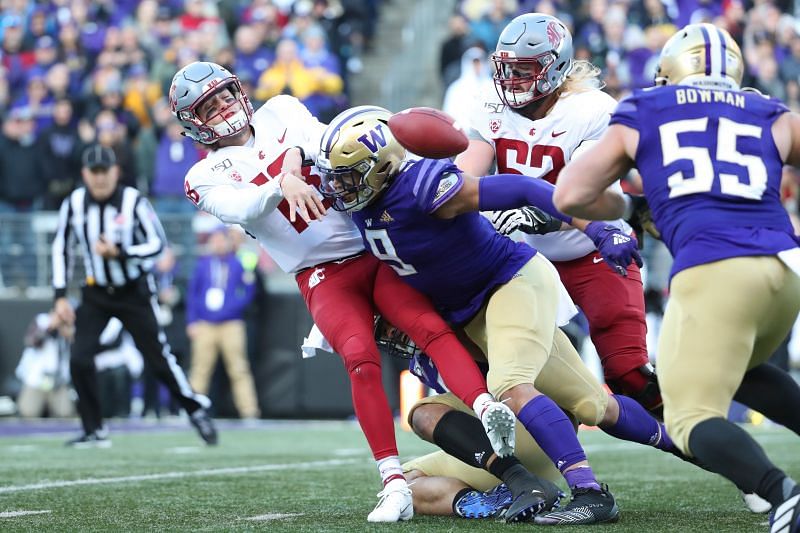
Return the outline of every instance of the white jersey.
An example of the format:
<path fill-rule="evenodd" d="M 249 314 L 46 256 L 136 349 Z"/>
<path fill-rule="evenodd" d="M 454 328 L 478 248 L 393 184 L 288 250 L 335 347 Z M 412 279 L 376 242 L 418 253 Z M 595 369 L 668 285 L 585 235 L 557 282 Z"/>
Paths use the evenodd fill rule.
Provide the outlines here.
<path fill-rule="evenodd" d="M 478 104 L 470 122 L 471 129 L 494 147 L 498 173 L 517 173 L 546 180 L 555 184 L 560 171 L 572 157 L 579 146 L 586 141 L 598 140 L 605 130 L 617 103 L 611 96 L 598 89 L 566 95 L 560 98 L 545 117 L 532 121 L 502 103 L 494 91 L 487 93 L 483 101 Z M 525 235 L 525 240 L 553 261 L 565 261 L 580 258 L 596 250 L 593 242 L 579 230 L 572 229 L 543 235 Z M 610 223 L 629 232 L 631 227 L 619 219 Z M 620 188 L 619 183 L 611 187 Z"/>
<path fill-rule="evenodd" d="M 360 234 L 347 214 L 329 209 L 323 219 L 306 224 L 299 215 L 294 223 L 289 222 L 289 210 L 278 183 L 274 178 L 280 174 L 284 155 L 288 149 L 297 146 L 303 148 L 307 159 L 317 160 L 321 136 L 325 128 L 295 97 L 281 95 L 272 98 L 256 111 L 250 121 L 255 133 L 253 142 L 245 146 L 228 146 L 211 152 L 189 170 L 185 179 L 185 194 L 201 209 L 229 224 L 239 224 L 256 239 L 283 271 L 293 273 L 305 268 L 357 254 L 364 249 Z M 319 178 L 312 166 L 305 179 L 312 185 L 319 186 Z"/>

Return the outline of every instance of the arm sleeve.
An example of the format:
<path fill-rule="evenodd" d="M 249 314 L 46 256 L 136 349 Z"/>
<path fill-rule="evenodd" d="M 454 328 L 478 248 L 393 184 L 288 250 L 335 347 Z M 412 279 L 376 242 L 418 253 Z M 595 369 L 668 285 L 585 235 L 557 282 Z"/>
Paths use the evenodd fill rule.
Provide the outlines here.
<path fill-rule="evenodd" d="M 412 181 L 411 191 L 417 207 L 426 214 L 433 213 L 457 193 L 463 185 L 463 177 L 460 170 L 448 160 L 423 159 L 414 164 L 411 170 L 414 176 Z"/>
<path fill-rule="evenodd" d="M 143 197 L 139 197 L 134 208 L 136 222 L 143 230 L 145 237 L 145 241 L 128 247 L 122 250 L 126 257 L 146 258 L 153 257 L 161 253 L 166 243 L 165 233 L 155 212 L 147 199 Z"/>
<path fill-rule="evenodd" d="M 59 211 L 58 220 L 58 225 L 51 248 L 52 252 L 52 260 L 53 284 L 56 299 L 66 296 L 67 272 L 67 267 L 69 263 L 71 243 L 74 239 L 74 235 L 72 235 L 69 222 L 72 216 L 71 195 L 63 201 Z"/>
<path fill-rule="evenodd" d="M 484 211 L 499 211 L 517 208 L 530 205 L 540 208 L 552 216 L 569 224 L 573 221 L 571 217 L 562 213 L 555 208 L 552 198 L 555 187 L 551 184 L 541 179 L 513 174 L 500 174 L 482 177 L 479 182 L 479 210 Z"/>
<path fill-rule="evenodd" d="M 283 199 L 283 194 L 280 188 L 279 180 L 271 180 L 260 186 L 252 186 L 240 188 L 236 188 L 229 184 L 208 182 L 200 183 L 192 183 L 199 181 L 187 176 L 186 183 L 187 193 L 195 202 L 200 209 L 215 216 L 223 222 L 229 224 L 246 224 L 275 209 Z"/>

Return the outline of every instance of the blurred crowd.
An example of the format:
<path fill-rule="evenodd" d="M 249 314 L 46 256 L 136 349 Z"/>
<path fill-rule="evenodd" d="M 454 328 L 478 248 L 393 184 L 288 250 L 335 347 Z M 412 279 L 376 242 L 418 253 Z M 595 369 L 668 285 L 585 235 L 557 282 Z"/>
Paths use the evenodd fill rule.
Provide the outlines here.
<path fill-rule="evenodd" d="M 449 23 L 449 33 L 440 50 L 440 74 L 446 90 L 443 110 L 466 121 L 464 101 L 492 87 L 492 67 L 488 59 L 503 28 L 518 14 L 534 11 L 553 15 L 565 22 L 572 32 L 576 59 L 586 59 L 601 68 L 606 91 L 619 100 L 634 89 L 652 86 L 660 51 L 667 39 L 680 28 L 690 23 L 709 22 L 726 29 L 740 45 L 747 67 L 742 84 L 783 100 L 794 111 L 800 111 L 800 4 L 790 0 L 459 0 Z M 794 215 L 798 212 L 800 177 L 795 170 L 786 167 L 784 197 L 787 209 Z"/>
<path fill-rule="evenodd" d="M 183 198 L 183 175 L 203 155 L 195 144 L 180 135 L 181 128 L 171 117 L 166 97 L 174 72 L 194 60 L 211 60 L 237 72 L 254 106 L 277 94 L 293 94 L 323 121 L 347 106 L 348 75 L 361 70 L 360 57 L 371 36 L 381 0 L 0 0 L 0 213 L 22 213 L 40 209 L 57 209 L 61 201 L 80 181 L 80 155 L 85 145 L 96 141 L 113 148 L 120 164 L 122 182 L 148 192 L 159 213 L 190 212 L 194 207 Z"/>

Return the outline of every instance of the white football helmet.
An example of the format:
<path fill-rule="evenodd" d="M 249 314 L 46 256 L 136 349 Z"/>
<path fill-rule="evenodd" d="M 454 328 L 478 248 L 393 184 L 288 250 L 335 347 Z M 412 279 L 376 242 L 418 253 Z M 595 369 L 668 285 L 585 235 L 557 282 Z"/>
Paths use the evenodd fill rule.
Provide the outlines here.
<path fill-rule="evenodd" d="M 212 144 L 223 138 L 235 135 L 248 127 L 253 113 L 253 107 L 242 89 L 238 78 L 222 66 L 214 63 L 197 61 L 186 66 L 175 74 L 169 92 L 169 101 L 171 110 L 183 127 L 185 135 L 203 144 Z M 212 116 L 203 121 L 197 116 L 197 109 L 208 97 L 226 89 L 230 90 L 235 99 L 233 103 L 220 109 Z M 221 115 L 225 118 L 219 123 L 212 126 L 207 122 Z M 230 109 L 238 104 L 240 108 L 232 116 L 225 116 Z"/>

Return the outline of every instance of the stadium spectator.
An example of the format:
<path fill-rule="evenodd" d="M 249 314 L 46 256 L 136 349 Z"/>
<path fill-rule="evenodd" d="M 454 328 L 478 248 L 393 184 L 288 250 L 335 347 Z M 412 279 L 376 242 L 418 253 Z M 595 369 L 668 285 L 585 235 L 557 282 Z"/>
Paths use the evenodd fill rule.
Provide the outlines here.
<path fill-rule="evenodd" d="M 75 413 L 69 385 L 69 340 L 72 334 L 72 328 L 62 323 L 54 313 L 40 313 L 34 317 L 25 335 L 25 348 L 14 373 L 21 383 L 21 389 L 16 401 L 19 415 L 24 418 L 33 418 L 46 416 L 55 417 L 69 417 Z"/>
<path fill-rule="evenodd" d="M 486 51 L 479 47 L 471 47 L 463 54 L 461 62 L 461 75 L 446 89 L 442 109 L 452 116 L 461 124 L 468 124 L 471 102 L 475 102 L 483 95 L 493 90 L 492 72 Z"/>
<path fill-rule="evenodd" d="M 69 99 L 63 98 L 56 101 L 53 107 L 53 124 L 41 134 L 39 141 L 43 177 L 47 189 L 44 199 L 43 209 L 56 210 L 64 199 L 74 188 L 80 179 L 80 155 L 82 151 L 83 144 L 75 127 L 73 107 Z"/>
<path fill-rule="evenodd" d="M 233 399 L 240 417 L 244 419 L 258 418 L 259 412 L 254 383 L 247 356 L 244 312 L 251 302 L 255 292 L 255 277 L 252 270 L 245 270 L 234 252 L 227 227 L 219 225 L 208 237 L 205 254 L 198 259 L 187 290 L 186 329 L 191 342 L 192 356 L 190 382 L 193 388 L 203 394 L 207 394 L 220 352 L 231 384 Z"/>
<path fill-rule="evenodd" d="M 35 120 L 31 111 L 28 107 L 14 107 L 3 123 L 3 131 L 0 137 L 0 201 L 16 212 L 28 212 L 41 205 L 46 189 L 43 177 L 41 151 L 36 142 Z"/>
<path fill-rule="evenodd" d="M 186 173 L 200 158 L 200 153 L 192 139 L 182 135 L 183 128 L 175 121 L 170 121 L 163 130 L 156 153 L 154 175 L 150 193 L 153 198 L 154 207 L 161 213 L 193 213 L 195 208 L 185 197 L 183 182 L 183 177 Z"/>
<path fill-rule="evenodd" d="M 328 71 L 321 67 L 309 68 L 305 66 L 299 56 L 297 43 L 290 39 L 282 39 L 277 46 L 275 63 L 260 76 L 255 94 L 256 98 L 260 100 L 266 100 L 278 94 L 288 94 L 296 97 L 308 107 L 312 114 L 323 120 L 330 118 L 336 114 L 335 103 L 327 98 L 342 94 L 343 80 L 339 75 Z"/>
<path fill-rule="evenodd" d="M 474 40 L 469 34 L 469 25 L 467 20 L 462 14 L 455 14 L 450 18 L 449 25 L 449 35 L 442 45 L 440 51 L 440 57 L 439 64 L 440 74 L 445 87 L 449 85 L 459 77 L 461 61 L 463 54 Z"/>

